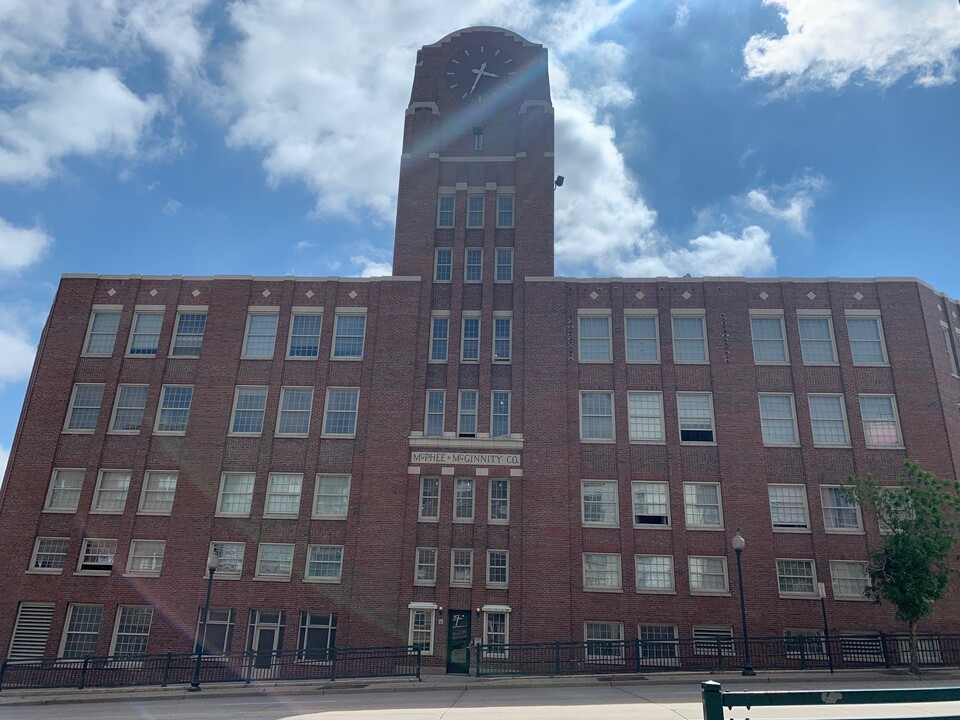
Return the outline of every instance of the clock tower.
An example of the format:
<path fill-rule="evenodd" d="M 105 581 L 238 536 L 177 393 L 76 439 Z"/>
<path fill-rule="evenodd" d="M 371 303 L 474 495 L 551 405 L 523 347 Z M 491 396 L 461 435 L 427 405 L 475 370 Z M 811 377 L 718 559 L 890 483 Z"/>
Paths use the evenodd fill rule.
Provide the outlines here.
<path fill-rule="evenodd" d="M 506 30 L 492 27 L 475 27 L 457 31 L 419 50 L 410 102 L 406 111 L 398 200 L 394 265 L 394 275 L 421 275 L 425 282 L 476 283 L 492 288 L 494 283 L 553 274 L 553 110 L 550 98 L 546 49 Z"/>

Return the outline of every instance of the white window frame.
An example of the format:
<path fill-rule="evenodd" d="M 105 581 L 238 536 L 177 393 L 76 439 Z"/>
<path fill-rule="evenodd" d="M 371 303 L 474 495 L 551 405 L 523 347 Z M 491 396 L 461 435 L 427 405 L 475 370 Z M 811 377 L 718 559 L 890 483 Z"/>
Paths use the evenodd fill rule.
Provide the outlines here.
<path fill-rule="evenodd" d="M 447 193 L 439 193 L 437 199 L 437 210 L 436 227 L 439 229 L 449 229 L 455 227 L 456 207 L 456 195 Z M 450 200 L 453 206 L 450 210 L 443 210 L 443 200 Z M 444 213 L 450 213 L 450 220 L 449 224 L 442 222 Z"/>
<path fill-rule="evenodd" d="M 179 306 L 174 324 L 170 345 L 168 349 L 168 357 L 172 358 L 187 359 L 197 359 L 200 355 L 202 348 L 205 332 L 208 314 L 208 306 Z M 180 333 L 180 327 L 181 317 L 185 315 L 204 315 L 203 331 L 199 333 Z M 196 354 L 180 353 L 176 353 L 177 345 L 177 338 L 180 337 L 199 337 L 199 343 Z"/>
<path fill-rule="evenodd" d="M 870 586 L 870 580 L 867 571 L 867 562 L 863 560 L 830 560 L 829 565 L 832 591 L 834 600 L 853 601 L 868 601 L 869 599 L 861 590 L 861 594 L 855 594 L 841 589 L 838 593 L 838 583 L 855 581 L 855 578 L 849 576 L 843 577 L 838 577 L 838 571 L 842 568 L 852 565 L 859 565 L 863 570 L 864 586 L 864 590 Z"/>
<path fill-rule="evenodd" d="M 599 621 L 587 620 L 583 624 L 585 661 L 589 663 L 620 664 L 624 663 L 624 631 L 622 622 Z M 613 631 L 610 638 L 601 638 L 591 637 L 590 632 L 591 626 L 606 626 Z"/>
<path fill-rule="evenodd" d="M 671 336 L 673 359 L 674 364 L 710 365 L 709 341 L 707 336 L 706 313 L 705 309 L 681 309 L 673 308 L 671 312 Z M 678 360 L 677 341 L 692 342 L 699 338 L 678 338 L 676 330 L 676 320 L 699 318 L 702 335 L 703 358 L 698 360 Z"/>
<path fill-rule="evenodd" d="M 512 332 L 513 327 L 512 316 L 512 312 L 495 312 L 493 317 L 492 326 L 492 362 L 500 364 L 508 364 L 512 362 L 513 353 Z M 506 337 L 498 336 L 498 323 L 506 322 L 507 328 L 507 332 Z M 499 343 L 506 342 L 507 352 L 505 356 L 497 351 Z"/>
<path fill-rule="evenodd" d="M 303 481 L 303 473 L 272 472 L 268 474 L 267 487 L 264 502 L 263 518 L 298 518 L 300 513 L 300 507 L 302 503 Z M 271 500 L 275 498 L 293 498 L 296 497 L 296 510 L 292 512 L 270 511 Z M 300 481 L 296 493 L 286 490 L 278 492 L 274 486 L 280 478 L 296 478 Z"/>
<path fill-rule="evenodd" d="M 182 436 L 186 435 L 191 411 L 194 391 L 194 385 L 176 384 L 162 384 L 153 430 L 153 435 L 172 436 Z M 177 389 L 179 388 L 190 388 L 190 403 L 186 410 L 187 421 L 183 430 L 160 430 L 161 422 L 163 418 L 165 410 L 180 412 L 184 408 L 165 408 L 166 397 L 168 389 Z"/>
<path fill-rule="evenodd" d="M 471 229 L 481 229 L 484 227 L 485 213 L 485 195 L 478 193 L 470 193 L 467 195 L 466 214 L 466 228 Z M 479 209 L 472 208 L 471 205 L 473 200 L 479 200 Z M 480 220 L 479 225 L 474 221 L 476 213 L 480 213 Z"/>
<path fill-rule="evenodd" d="M 145 415 L 146 406 L 149 399 L 149 385 L 136 383 L 122 383 L 117 386 L 113 407 L 108 428 L 108 434 L 115 435 L 139 435 L 142 428 Z M 116 425 L 118 412 L 122 410 L 140 410 L 140 422 L 135 430 L 131 429 L 117 429 Z M 144 403 L 142 407 L 138 407 L 133 405 L 128 405 L 121 407 L 120 402 L 125 388 L 145 388 L 146 392 L 143 399 Z"/>
<path fill-rule="evenodd" d="M 440 283 L 451 283 L 453 272 L 453 247 L 437 247 L 434 253 L 434 271 L 433 282 Z M 439 261 L 441 252 L 449 253 L 450 262 L 441 264 Z M 444 279 L 440 279 L 440 267 L 447 268 L 448 277 Z"/>
<path fill-rule="evenodd" d="M 129 492 L 132 481 L 132 471 L 125 469 L 99 469 L 94 492 L 91 503 L 90 514 L 105 514 L 122 515 L 126 508 L 126 504 L 129 497 Z M 114 492 L 123 494 L 123 499 L 119 508 L 99 507 L 102 500 L 101 492 Z M 103 487 L 104 476 L 108 473 L 126 477 L 126 487 L 122 488 L 106 490 Z"/>
<path fill-rule="evenodd" d="M 154 610 L 154 606 L 148 605 L 118 605 L 115 624 L 110 646 L 109 655 L 119 657 L 137 657 L 146 654 L 148 645 L 150 632 L 152 628 L 152 622 Z M 125 635 L 131 635 L 142 636 L 142 647 L 139 652 L 129 653 L 118 653 L 117 645 L 125 612 L 130 610 L 139 611 L 144 610 L 148 610 L 148 620 L 145 633 L 125 633 Z"/>
<path fill-rule="evenodd" d="M 497 207 L 496 228 L 511 228 L 515 227 L 515 212 L 516 208 L 515 195 L 512 193 L 501 193 L 497 195 Z M 510 200 L 510 206 L 508 210 L 504 210 L 501 205 L 504 200 Z M 509 223 L 502 223 L 501 218 L 504 213 L 509 213 Z"/>
<path fill-rule="evenodd" d="M 685 391 L 676 393 L 678 432 L 679 441 L 681 445 L 689 445 L 712 446 L 717 444 L 717 435 L 716 422 L 712 392 L 689 392 Z M 709 409 L 710 431 L 712 435 L 712 440 L 684 440 L 683 436 L 684 428 L 683 426 L 685 419 L 688 423 L 692 420 L 702 420 L 702 418 L 696 418 L 692 416 L 683 416 L 681 409 L 681 397 L 706 396 Z M 701 428 L 687 430 L 690 432 L 706 432 Z"/>
<path fill-rule="evenodd" d="M 690 595 L 702 595 L 725 596 L 730 595 L 728 562 L 726 556 L 694 556 L 688 556 L 688 575 Z M 723 589 L 699 588 L 694 586 L 694 577 L 693 560 L 711 560 L 720 561 L 720 565 L 722 566 L 724 585 Z M 710 573 L 714 575 L 717 573 Z"/>
<path fill-rule="evenodd" d="M 751 334 L 751 343 L 755 365 L 790 365 L 790 356 L 787 341 L 785 320 L 782 310 L 772 311 L 765 311 L 751 310 L 749 318 Z M 767 321 L 778 321 L 780 329 L 780 343 L 783 359 L 777 360 L 765 360 L 758 357 L 757 342 L 773 344 L 776 339 L 766 338 L 756 338 L 754 327 L 754 320 Z"/>
<path fill-rule="evenodd" d="M 666 443 L 664 410 L 663 395 L 662 391 L 628 391 L 627 396 L 628 427 L 629 439 L 632 444 L 657 444 L 661 445 Z M 640 437 L 634 434 L 635 420 L 638 427 L 644 419 L 654 418 L 659 420 L 659 437 L 655 438 Z M 657 398 L 659 414 L 656 416 L 635 412 L 634 401 L 642 402 L 644 396 L 653 396 Z"/>
<path fill-rule="evenodd" d="M 279 307 L 275 306 L 251 306 L 248 309 L 242 346 L 241 347 L 241 359 L 266 360 L 272 360 L 276 354 L 276 337 L 279 330 Z M 252 317 L 260 317 L 273 316 L 275 320 L 275 326 L 273 332 L 273 338 L 272 349 L 269 354 L 257 355 L 253 355 L 249 354 L 248 344 L 251 337 L 250 333 Z M 265 334 L 261 335 L 259 334 L 255 337 L 268 337 Z"/>
<path fill-rule="evenodd" d="M 818 581 L 815 561 L 810 558 L 781 558 L 775 558 L 775 569 L 777 576 L 779 597 L 784 598 L 797 599 L 801 598 L 806 599 L 819 599 Z M 809 592 L 797 592 L 784 590 L 782 586 L 782 579 L 795 577 L 807 579 L 805 575 L 790 575 L 782 573 L 783 568 L 781 563 L 808 563 L 810 572 L 809 578 L 811 583 Z"/>
<path fill-rule="evenodd" d="M 514 247 L 495 247 L 495 256 L 494 283 L 512 283 L 514 279 Z M 502 258 L 509 261 L 500 262 Z"/>
<path fill-rule="evenodd" d="M 892 394 L 872 394 L 858 394 L 858 402 L 861 418 L 861 425 L 864 437 L 865 444 L 867 448 L 876 449 L 884 449 L 903 450 L 904 444 L 902 429 L 899 419 L 899 415 L 896 396 Z M 873 419 L 869 420 L 864 416 L 863 402 L 865 398 L 884 398 L 889 400 L 894 426 L 896 431 L 897 441 L 891 444 L 881 443 L 872 443 L 870 440 L 871 435 L 868 431 L 868 422 L 876 423 L 890 421 Z"/>
<path fill-rule="evenodd" d="M 249 517 L 251 513 L 253 496 L 256 486 L 256 476 L 254 472 L 234 471 L 236 472 L 221 472 L 221 480 L 218 493 L 215 517 Z M 250 479 L 250 484 L 249 493 L 247 493 L 246 511 L 222 511 L 224 495 L 224 489 L 227 477 L 242 476 Z M 242 493 L 232 493 L 230 494 L 240 496 Z"/>
<path fill-rule="evenodd" d="M 883 328 L 882 318 L 879 311 L 861 310 L 849 310 L 845 311 L 845 322 L 847 334 L 847 339 L 853 365 L 868 367 L 889 367 L 889 360 Z M 874 341 L 863 341 L 850 339 L 850 321 L 864 321 L 873 320 L 876 326 L 881 354 L 881 360 L 877 362 L 867 362 L 857 361 L 854 355 L 854 343 L 865 343 Z"/>
<path fill-rule="evenodd" d="M 639 642 L 639 655 L 644 666 L 667 667 L 680 667 L 680 650 L 677 626 L 672 624 L 643 622 L 637 624 L 637 635 Z M 650 637 L 655 632 L 656 636 Z"/>
<path fill-rule="evenodd" d="M 150 577 L 159 577 L 162 572 L 162 566 L 164 561 L 166 545 L 166 541 L 161 539 L 132 539 L 130 544 L 125 572 L 125 576 Z M 159 562 L 159 567 L 154 570 L 138 570 L 133 567 L 137 557 L 151 557 Z M 148 543 L 161 545 L 159 554 L 148 555 L 138 554 L 138 544 L 146 544 Z"/>
<path fill-rule="evenodd" d="M 173 504 L 175 500 L 178 481 L 178 471 L 174 470 L 146 470 L 144 474 L 144 479 L 142 484 L 137 513 L 139 515 L 162 516 L 168 516 L 172 514 Z M 170 501 L 170 507 L 166 510 L 145 509 L 146 502 L 151 493 L 160 494 L 170 492 L 173 496 Z M 152 489 L 151 484 L 154 476 L 157 476 L 158 480 L 162 476 L 173 476 L 173 491 Z"/>
<path fill-rule="evenodd" d="M 834 366 L 838 365 L 838 359 L 837 348 L 832 315 L 827 311 L 808 311 L 798 310 L 797 314 L 798 336 L 800 340 L 801 350 L 801 361 L 804 366 Z M 808 361 L 804 349 L 804 342 L 802 326 L 802 320 L 826 320 L 828 326 L 829 338 L 831 345 L 832 357 L 832 361 Z M 818 342 L 826 342 L 821 338 L 807 338 L 807 341 Z"/>
<path fill-rule="evenodd" d="M 485 656 L 504 658 L 508 658 L 509 636 L 509 619 L 511 610 L 510 606 L 500 606 L 486 605 L 481 608 L 482 613 L 483 629 L 482 641 L 486 648 L 484 652 Z M 492 616 L 503 616 L 503 632 L 495 634 L 504 636 L 502 641 L 493 638 L 490 629 L 490 621 Z"/>
<path fill-rule="evenodd" d="M 237 580 L 241 579 L 245 557 L 246 542 L 233 540 L 214 540 L 209 543 L 208 557 L 216 557 L 220 558 L 220 565 L 214 575 L 214 579 L 219 580 Z M 236 571 L 229 570 L 224 561 L 223 552 L 223 546 L 239 547 L 239 558 L 228 558 L 229 561 L 236 561 L 239 566 Z M 204 569 L 204 578 L 207 575 L 205 567 Z"/>
<path fill-rule="evenodd" d="M 623 592 L 623 578 L 621 558 L 620 553 L 607 553 L 585 552 L 581 554 L 582 560 L 582 579 L 584 592 Z M 606 584 L 602 581 L 597 583 L 597 573 L 608 575 L 615 580 L 615 584 Z M 591 569 L 591 563 L 597 563 L 602 557 L 604 566 Z"/>
<path fill-rule="evenodd" d="M 624 309 L 624 336 L 625 356 L 627 364 L 660 364 L 661 358 L 659 324 L 659 316 L 656 310 L 630 309 Z M 646 341 L 653 340 L 655 353 L 655 359 L 640 359 L 633 357 L 630 348 L 630 343 L 632 341 Z M 645 320 L 652 320 L 654 332 L 653 337 L 632 337 L 629 329 L 631 320 Z"/>
<path fill-rule="evenodd" d="M 458 437 L 477 437 L 479 432 L 479 390 L 471 389 L 462 389 L 458 393 L 457 433 Z M 464 411 L 464 398 L 472 395 L 474 400 L 472 413 L 468 408 Z M 469 428 L 464 425 L 464 419 L 468 420 L 471 416 L 473 419 L 473 432 L 468 432 Z"/>
<path fill-rule="evenodd" d="M 509 586 L 510 566 L 509 558 L 510 554 L 509 550 L 493 548 L 487 550 L 486 557 L 486 587 L 491 588 L 506 588 Z M 505 579 L 502 581 L 491 581 L 491 555 L 494 553 L 502 553 L 504 557 L 505 562 L 503 566 Z"/>
<path fill-rule="evenodd" d="M 446 399 L 446 391 L 442 389 L 435 389 L 431 388 L 426 390 L 424 413 L 424 429 L 423 433 L 425 437 L 443 437 L 445 429 Z M 440 407 L 439 412 L 431 412 L 431 397 L 440 397 Z M 434 432 L 431 427 L 431 418 L 436 418 L 439 417 L 439 432 Z"/>
<path fill-rule="evenodd" d="M 116 558 L 118 542 L 116 539 L 108 538 L 96 538 L 84 537 L 82 540 L 77 564 L 75 574 L 82 575 L 109 576 L 113 571 L 116 566 Z M 109 569 L 86 569 L 83 567 L 86 563 L 84 561 L 87 556 L 91 543 L 113 543 L 112 563 Z M 104 555 L 107 553 L 99 553 Z"/>
<path fill-rule="evenodd" d="M 802 484 L 770 483 L 766 486 L 768 490 L 768 500 L 772 531 L 780 533 L 811 533 L 811 526 L 806 486 Z M 777 506 L 782 505 L 795 511 L 798 507 L 802 509 L 804 522 L 802 526 L 782 522 L 778 525 L 776 513 Z M 800 506 L 794 503 L 775 503 L 774 491 L 781 488 L 788 489 L 792 491 L 799 491 Z"/>
<path fill-rule="evenodd" d="M 430 656 L 434 654 L 437 606 L 433 603 L 417 602 L 409 604 L 410 615 L 408 641 L 410 646 L 419 645 L 421 656 Z M 416 621 L 419 614 L 423 616 L 425 629 L 417 630 Z M 428 641 L 426 646 L 417 641 L 418 633 L 421 637 L 425 632 L 428 636 Z"/>
<path fill-rule="evenodd" d="M 233 608 L 209 607 L 205 621 L 203 617 L 203 608 L 199 608 L 195 635 L 194 652 L 200 651 L 204 657 L 222 657 L 230 652 L 235 628 L 235 612 Z M 222 639 L 211 633 L 211 628 L 222 628 Z M 219 642 L 215 645 L 211 644 L 215 638 Z M 201 625 L 203 630 L 203 637 L 201 637 Z"/>
<path fill-rule="evenodd" d="M 163 324 L 165 313 L 165 307 L 161 305 L 159 306 L 136 306 L 132 322 L 130 328 L 125 353 L 125 358 L 154 358 L 158 356 L 160 343 L 163 336 Z M 133 348 L 134 340 L 137 335 L 146 336 L 151 336 L 155 333 L 137 332 L 137 326 L 138 320 L 143 316 L 160 316 L 160 325 L 156 333 L 156 346 L 152 353 L 134 353 Z"/>
<path fill-rule="evenodd" d="M 670 529 L 672 525 L 670 501 L 669 483 L 661 481 L 642 480 L 631 482 L 631 507 L 633 527 L 639 529 Z M 642 523 L 636 523 L 637 509 L 637 498 L 636 493 L 638 485 L 657 485 L 662 487 L 663 491 L 666 522 L 665 524 Z"/>
<path fill-rule="evenodd" d="M 611 390 L 581 390 L 579 393 L 579 417 L 580 443 L 606 443 L 608 444 L 616 442 L 616 410 L 615 393 Z M 608 395 L 610 399 L 610 414 L 596 414 L 587 416 L 594 418 L 602 418 L 609 417 L 610 429 L 610 437 L 588 438 L 584 437 L 584 397 L 587 395 L 596 395 Z"/>
<path fill-rule="evenodd" d="M 84 468 L 54 468 L 49 482 L 47 494 L 45 500 L 43 512 L 47 513 L 70 514 L 75 513 L 79 506 L 79 502 L 82 494 L 86 471 Z M 52 502 L 56 492 L 63 492 L 76 493 L 76 500 L 71 507 L 62 506 L 60 507 L 53 507 Z M 65 488 L 56 486 L 61 473 L 79 473 L 79 482 L 76 488 Z M 77 480 L 74 476 L 73 481 Z"/>
<path fill-rule="evenodd" d="M 761 428 L 761 436 L 762 442 L 765 447 L 799 447 L 799 432 L 795 401 L 795 396 L 791 393 L 782 393 L 762 392 L 758 394 L 758 403 Z M 766 397 L 787 397 L 789 400 L 791 415 L 789 419 L 792 423 L 792 441 L 788 442 L 780 442 L 768 439 L 764 421 L 783 421 L 788 419 L 784 417 L 765 417 L 764 413 L 763 400 Z"/>
<path fill-rule="evenodd" d="M 454 478 L 453 506 L 452 522 L 459 524 L 473 524 L 476 510 L 476 490 L 477 482 L 475 478 L 462 476 Z M 469 488 L 469 494 L 461 494 L 461 488 Z M 468 507 L 470 512 L 465 512 Z"/>
<path fill-rule="evenodd" d="M 471 247 L 465 247 L 464 254 L 464 278 L 463 282 L 466 284 L 477 284 L 483 282 L 484 257 L 484 252 L 482 247 Z M 471 277 L 472 273 L 476 277 Z M 471 260 L 477 260 L 476 262 Z"/>
<path fill-rule="evenodd" d="M 508 438 L 511 436 L 512 422 L 511 410 L 512 402 L 512 396 L 510 390 L 492 390 L 491 395 L 490 418 L 490 436 L 493 438 Z M 503 433 L 495 432 L 495 420 L 499 417 L 506 417 L 506 422 L 507 432 Z M 506 396 L 506 413 L 497 413 L 498 405 L 496 398 L 497 394 Z"/>
<path fill-rule="evenodd" d="M 488 525 L 508 525 L 510 516 L 510 482 L 509 478 L 489 478 L 488 489 L 487 516 L 487 521 Z M 497 502 L 504 501 L 506 510 L 504 518 L 493 518 L 493 504 L 495 499 L 493 496 L 494 483 L 505 482 L 506 494 L 506 498 L 496 498 Z"/>
<path fill-rule="evenodd" d="M 116 347 L 116 342 L 120 327 L 122 309 L 122 305 L 94 305 L 91 310 L 83 345 L 82 357 L 111 357 L 115 351 Z M 94 322 L 97 315 L 116 315 L 117 327 L 113 333 L 114 340 L 110 352 L 90 352 L 89 348 L 93 333 Z M 101 333 L 97 335 L 107 335 L 108 333 Z"/>
<path fill-rule="evenodd" d="M 642 554 L 634 554 L 635 564 L 635 589 L 638 594 L 676 594 L 675 564 L 673 555 L 649 554 Z M 640 581 L 642 574 L 640 569 L 641 561 L 646 558 L 651 558 L 664 559 L 668 560 L 670 583 L 668 587 L 653 587 L 641 586 Z"/>
<path fill-rule="evenodd" d="M 269 386 L 237 385 L 235 390 L 231 415 L 228 437 L 258 437 L 262 435 L 265 424 L 267 403 L 269 398 Z M 259 412 L 260 416 L 259 430 L 236 430 L 237 416 L 238 411 L 251 414 Z M 262 407 L 258 409 L 254 408 L 246 408 L 240 409 L 238 405 L 241 395 L 252 397 L 262 395 Z"/>
<path fill-rule="evenodd" d="M 280 395 L 274 433 L 276 437 L 304 438 L 309 436 L 312 423 L 313 410 L 314 386 L 282 386 L 280 390 Z M 293 413 L 299 415 L 306 413 L 307 422 L 305 432 L 282 432 L 281 427 L 285 413 Z M 304 411 L 299 409 L 293 410 L 284 408 L 284 404 L 287 398 L 288 391 L 304 391 L 309 393 L 309 398 L 308 409 Z"/>
<path fill-rule="evenodd" d="M 620 524 L 619 513 L 619 488 L 616 480 L 582 479 L 581 484 L 580 500 L 581 516 L 581 522 L 584 527 L 596 527 L 619 528 Z M 613 511 L 613 518 L 605 520 L 588 520 L 588 492 L 594 485 L 598 487 L 602 495 L 607 495 L 612 487 L 613 495 L 612 507 Z M 599 501 L 589 500 L 589 504 L 598 504 L 602 506 L 611 504 L 608 498 Z"/>
<path fill-rule="evenodd" d="M 324 309 L 321 307 L 295 307 L 291 309 L 285 355 L 285 359 L 297 361 L 308 361 L 317 360 L 320 355 L 322 336 Z M 301 354 L 295 355 L 291 354 L 293 349 L 294 331 L 297 317 L 302 317 L 305 316 L 315 317 L 319 319 L 320 326 L 316 335 L 317 349 L 316 354 L 311 355 Z M 298 337 L 313 337 L 305 335 L 298 335 Z"/>
<path fill-rule="evenodd" d="M 95 603 L 70 603 L 68 606 L 57 657 L 69 660 L 82 660 L 86 654 L 95 654 L 103 624 L 104 605 Z M 100 611 L 96 631 L 92 632 L 88 630 L 71 630 L 76 608 L 96 608 Z M 72 654 L 69 657 L 65 655 L 71 632 L 75 635 L 93 636 L 92 653 Z"/>
<path fill-rule="evenodd" d="M 74 383 L 71 394 L 62 431 L 64 434 L 93 434 L 100 420 L 100 414 L 102 413 L 105 388 L 105 383 Z M 81 387 L 100 387 L 100 400 L 97 406 L 96 418 L 93 427 L 85 427 L 75 428 L 71 427 L 73 418 L 74 411 L 78 409 L 76 405 L 78 390 Z M 93 405 L 83 405 L 79 409 L 88 410 L 92 410 Z"/>
<path fill-rule="evenodd" d="M 592 364 L 609 364 L 613 362 L 612 323 L 611 310 L 601 310 L 579 309 L 577 321 L 578 335 L 578 362 Z M 584 357 L 591 354 L 584 352 L 585 341 L 591 344 L 586 347 L 599 347 L 604 338 L 599 336 L 585 336 L 583 322 L 585 320 L 605 320 L 606 332 L 606 352 L 604 357 Z"/>
<path fill-rule="evenodd" d="M 445 311 L 443 312 L 435 312 L 431 314 L 429 357 L 428 362 L 433 363 L 444 364 L 449 361 L 450 345 L 450 321 L 449 312 Z M 444 321 L 446 325 L 446 333 L 444 338 L 437 337 L 437 325 L 438 321 Z M 443 342 L 443 350 L 442 357 L 435 350 L 439 342 Z"/>
<path fill-rule="evenodd" d="M 356 430 L 359 418 L 360 387 L 328 387 L 325 393 L 325 397 L 321 437 L 324 438 L 354 438 L 356 435 Z M 327 430 L 328 425 L 330 400 L 331 391 L 340 391 L 345 390 L 355 391 L 355 407 L 352 412 L 353 416 L 353 428 L 351 432 L 347 433 L 332 433 Z M 352 411 L 345 411 L 337 410 L 338 413 L 348 413 Z"/>
<path fill-rule="evenodd" d="M 686 526 L 688 530 L 720 530 L 724 529 L 724 522 L 721 484 L 709 482 L 684 482 L 683 487 L 684 517 Z M 712 487 L 716 488 L 717 494 L 717 502 L 718 524 L 707 524 L 692 522 L 690 512 L 697 512 L 696 508 L 701 507 L 701 503 L 688 503 L 687 488 L 698 488 L 700 487 Z M 713 507 L 704 505 L 703 507 Z"/>
<path fill-rule="evenodd" d="M 481 320 L 480 313 L 471 312 L 464 312 L 460 323 L 461 329 L 460 363 L 479 363 L 480 359 L 480 349 L 482 335 L 481 328 Z M 476 344 L 476 357 L 468 357 L 465 351 L 465 346 L 468 339 L 466 336 L 466 328 L 468 320 L 477 322 L 477 333 L 476 338 L 469 338 L 470 342 Z"/>
<path fill-rule="evenodd" d="M 474 551 L 470 548 L 451 548 L 450 561 L 450 586 L 455 587 L 472 587 L 473 583 L 473 557 Z M 466 569 L 469 573 L 469 580 L 457 579 L 457 569 Z M 463 559 L 464 553 L 468 562 L 457 561 Z"/>
<path fill-rule="evenodd" d="M 26 573 L 30 574 L 61 575 L 63 571 L 67 567 L 66 562 L 70 547 L 70 537 L 45 536 L 37 536 Z M 54 553 L 47 550 L 43 553 L 46 556 L 60 556 L 63 562 L 62 566 L 58 568 L 54 567 L 36 567 L 37 562 L 40 554 L 40 544 L 45 541 L 53 541 L 64 544 L 61 552 Z"/>
<path fill-rule="evenodd" d="M 413 581 L 413 586 L 425 586 L 432 587 L 437 585 L 438 563 L 438 548 L 432 547 L 418 546 L 415 550 L 415 563 Z"/>
<path fill-rule="evenodd" d="M 844 395 L 836 393 L 810 393 L 807 397 L 813 443 L 815 447 L 830 447 L 847 448 L 851 447 L 851 440 L 848 421 L 847 417 L 846 404 Z M 837 398 L 841 414 L 845 438 L 843 443 L 834 443 L 818 442 L 817 437 L 816 422 L 810 402 L 810 398 L 825 398 L 827 397 Z M 826 422 L 835 422 L 834 418 Z"/>
<path fill-rule="evenodd" d="M 425 522 L 438 523 L 441 511 L 440 507 L 442 492 L 442 484 L 440 476 L 423 476 L 420 478 L 418 498 L 418 522 Z M 435 514 L 424 514 L 425 500 L 434 500 L 435 510 Z M 425 483 L 429 481 L 436 482 L 436 495 L 425 495 L 426 488 Z"/>
<path fill-rule="evenodd" d="M 257 559 L 254 578 L 256 580 L 289 582 L 292 576 L 292 572 L 295 558 L 295 543 L 264 543 L 262 542 L 258 544 Z M 261 565 L 264 559 L 263 554 L 265 548 L 289 548 L 289 560 L 282 558 L 275 558 L 267 561 L 272 562 L 289 564 L 289 569 L 287 573 L 266 573 L 261 570 Z"/>
<path fill-rule="evenodd" d="M 861 509 L 859 503 L 854 503 L 852 508 L 856 511 L 857 526 L 852 528 L 838 527 L 834 526 L 828 519 L 828 511 L 839 510 L 847 510 L 852 509 L 848 506 L 834 505 L 826 505 L 824 490 L 839 490 L 840 486 L 836 485 L 820 485 L 819 490 L 825 533 L 830 534 L 864 534 L 864 528 Z"/>
<path fill-rule="evenodd" d="M 349 513 L 350 496 L 352 477 L 350 474 L 338 473 L 318 473 L 316 476 L 311 509 L 311 519 L 342 520 L 346 519 Z M 342 481 L 344 492 L 337 495 L 329 494 L 325 494 L 324 497 L 345 497 L 345 502 L 343 512 L 339 514 L 326 514 L 318 512 L 321 484 L 321 479 L 334 478 Z"/>
<path fill-rule="evenodd" d="M 336 308 L 334 323 L 333 339 L 332 337 L 330 359 L 336 361 L 362 361 L 364 356 L 366 345 L 366 331 L 367 327 L 366 318 L 366 308 L 352 307 L 348 308 Z M 341 335 L 340 326 L 340 320 L 347 317 L 353 318 L 358 317 L 363 318 L 363 331 L 360 336 L 360 347 L 359 354 L 347 354 L 337 355 L 337 349 L 338 339 L 342 338 L 357 338 L 357 335 Z"/>
<path fill-rule="evenodd" d="M 307 544 L 303 580 L 305 582 L 328 584 L 339 584 L 342 578 L 342 574 L 344 554 L 344 545 Z M 336 576 L 326 575 L 311 575 L 310 570 L 311 562 L 319 564 L 336 565 L 337 571 Z M 330 559 L 313 559 L 312 555 L 315 549 L 322 551 L 325 550 L 334 550 L 339 551 L 339 559 L 335 561 Z"/>

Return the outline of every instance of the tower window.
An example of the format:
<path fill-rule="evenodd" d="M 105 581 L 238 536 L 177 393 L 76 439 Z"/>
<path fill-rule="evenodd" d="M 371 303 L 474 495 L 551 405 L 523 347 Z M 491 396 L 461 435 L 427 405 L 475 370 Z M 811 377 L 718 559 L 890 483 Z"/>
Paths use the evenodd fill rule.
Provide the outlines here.
<path fill-rule="evenodd" d="M 474 150 L 479 152 L 483 150 L 483 128 L 479 126 L 473 127 L 474 145 Z"/>

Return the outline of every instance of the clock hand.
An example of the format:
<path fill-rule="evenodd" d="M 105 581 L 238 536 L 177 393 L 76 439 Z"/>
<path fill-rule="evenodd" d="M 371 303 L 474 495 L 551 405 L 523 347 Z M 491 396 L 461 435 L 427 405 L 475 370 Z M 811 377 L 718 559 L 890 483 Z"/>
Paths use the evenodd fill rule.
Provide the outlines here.
<path fill-rule="evenodd" d="M 481 73 L 482 75 L 495 78 L 501 77 L 497 74 L 491 73 L 485 71 Z"/>
<path fill-rule="evenodd" d="M 476 87 L 482 74 L 484 74 L 486 63 L 487 62 L 483 62 L 479 69 L 473 69 L 472 72 L 476 73 L 476 77 L 469 93 L 472 94 Z"/>

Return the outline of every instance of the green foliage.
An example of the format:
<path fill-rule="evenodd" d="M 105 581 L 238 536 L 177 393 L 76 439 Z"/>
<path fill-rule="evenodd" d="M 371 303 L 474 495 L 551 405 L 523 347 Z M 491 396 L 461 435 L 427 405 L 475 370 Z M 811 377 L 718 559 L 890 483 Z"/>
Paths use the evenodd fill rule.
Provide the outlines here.
<path fill-rule="evenodd" d="M 899 487 L 883 486 L 871 476 L 864 479 L 850 477 L 843 490 L 850 500 L 875 513 L 884 532 L 881 544 L 872 551 L 867 570 L 872 585 L 864 593 L 878 602 L 887 600 L 897 608 L 896 618 L 913 626 L 933 611 L 933 603 L 942 597 L 955 570 L 956 550 L 960 526 L 960 482 L 940 478 L 910 460 L 906 462 L 907 475 L 899 480 Z"/>

